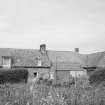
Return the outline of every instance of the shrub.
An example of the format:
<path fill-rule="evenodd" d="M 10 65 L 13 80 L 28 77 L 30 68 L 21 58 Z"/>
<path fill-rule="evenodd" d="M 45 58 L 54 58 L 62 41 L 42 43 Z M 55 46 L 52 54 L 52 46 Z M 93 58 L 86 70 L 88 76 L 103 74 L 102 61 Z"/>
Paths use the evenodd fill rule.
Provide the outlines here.
<path fill-rule="evenodd" d="M 103 81 L 105 81 L 105 68 L 98 68 L 90 75 L 89 80 L 91 84 L 95 83 L 96 84 L 97 83 L 98 84 L 102 82 Z"/>
<path fill-rule="evenodd" d="M 15 70 L 0 70 L 0 84 L 9 83 L 14 83 L 25 82 L 26 84 L 28 77 L 28 71 L 27 70 L 23 70 L 19 69 L 20 70 L 17 69 Z"/>

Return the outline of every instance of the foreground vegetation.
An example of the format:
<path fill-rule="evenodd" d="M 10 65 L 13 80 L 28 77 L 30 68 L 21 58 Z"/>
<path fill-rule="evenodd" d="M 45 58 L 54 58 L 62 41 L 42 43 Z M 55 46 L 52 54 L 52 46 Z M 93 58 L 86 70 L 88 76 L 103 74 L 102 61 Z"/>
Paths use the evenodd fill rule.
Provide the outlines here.
<path fill-rule="evenodd" d="M 27 105 L 25 104 L 29 103 L 29 105 L 32 105 L 32 95 L 30 93 L 28 85 L 21 83 L 23 84 L 11 84 L 13 85 L 9 84 L 6 84 L 0 85 L 0 105 Z"/>
<path fill-rule="evenodd" d="M 100 73 L 96 71 L 97 72 L 93 74 L 95 75 L 92 75 L 90 79 L 91 79 L 90 82 L 88 81 L 89 79 L 85 77 L 79 78 L 77 78 L 71 82 L 61 83 L 54 83 L 53 81 L 45 79 L 43 80 L 41 77 L 33 86 L 33 84 L 28 82 L 27 84 L 22 82 L 23 83 L 19 83 L 13 84 L 15 83 L 9 84 L 8 82 L 1 85 L 0 86 L 0 105 L 105 105 L 105 83 L 104 81 L 100 83 L 100 81 L 105 80 L 101 78 L 104 78 L 103 72 Z M 94 85 L 94 81 L 96 84 L 96 79 L 98 84 L 99 85 Z M 100 80 L 97 80 L 98 76 L 101 76 Z"/>
<path fill-rule="evenodd" d="M 46 80 L 37 81 L 37 82 L 34 86 L 32 92 L 30 89 L 31 84 L 15 84 L 9 85 L 11 84 L 6 84 L 0 85 L 0 105 L 105 105 L 105 89 L 104 85 L 101 85 L 95 88 L 95 87 L 89 85 L 89 82 L 85 79 L 77 79 L 75 84 L 70 85 L 72 84 L 65 85 L 67 86 L 57 84 L 53 84 L 52 81 Z"/>

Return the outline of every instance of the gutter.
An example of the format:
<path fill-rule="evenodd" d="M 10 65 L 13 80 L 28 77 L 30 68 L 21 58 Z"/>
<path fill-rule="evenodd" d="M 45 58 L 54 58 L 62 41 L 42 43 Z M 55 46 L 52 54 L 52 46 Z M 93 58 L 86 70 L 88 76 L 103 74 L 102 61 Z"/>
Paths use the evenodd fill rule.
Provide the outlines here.
<path fill-rule="evenodd" d="M 13 68 L 52 68 L 49 66 L 14 66 L 10 67 L 10 69 Z M 0 68 L 3 68 L 1 65 Z M 6 69 L 6 68 L 5 67 L 5 69 Z M 7 67 L 7 69 L 8 69 L 8 68 Z"/>

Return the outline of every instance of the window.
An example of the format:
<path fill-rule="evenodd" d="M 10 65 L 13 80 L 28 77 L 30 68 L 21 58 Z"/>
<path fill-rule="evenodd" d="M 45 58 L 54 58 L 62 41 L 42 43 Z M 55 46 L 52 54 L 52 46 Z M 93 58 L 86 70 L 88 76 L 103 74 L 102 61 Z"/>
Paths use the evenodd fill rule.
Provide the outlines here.
<path fill-rule="evenodd" d="M 7 56 L 2 56 L 2 66 L 5 68 L 10 68 L 11 66 L 11 57 Z"/>
<path fill-rule="evenodd" d="M 34 78 L 38 77 L 37 76 L 37 72 L 32 73 L 34 74 Z"/>

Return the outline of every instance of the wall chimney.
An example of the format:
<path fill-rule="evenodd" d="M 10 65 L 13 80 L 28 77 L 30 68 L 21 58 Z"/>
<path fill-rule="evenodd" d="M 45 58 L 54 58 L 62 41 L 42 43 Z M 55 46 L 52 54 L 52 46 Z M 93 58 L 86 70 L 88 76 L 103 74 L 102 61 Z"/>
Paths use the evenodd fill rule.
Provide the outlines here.
<path fill-rule="evenodd" d="M 75 48 L 75 52 L 78 53 L 79 53 L 79 48 Z"/>
<path fill-rule="evenodd" d="M 40 47 L 40 52 L 43 54 L 47 53 L 46 52 L 46 44 L 41 44 Z"/>

